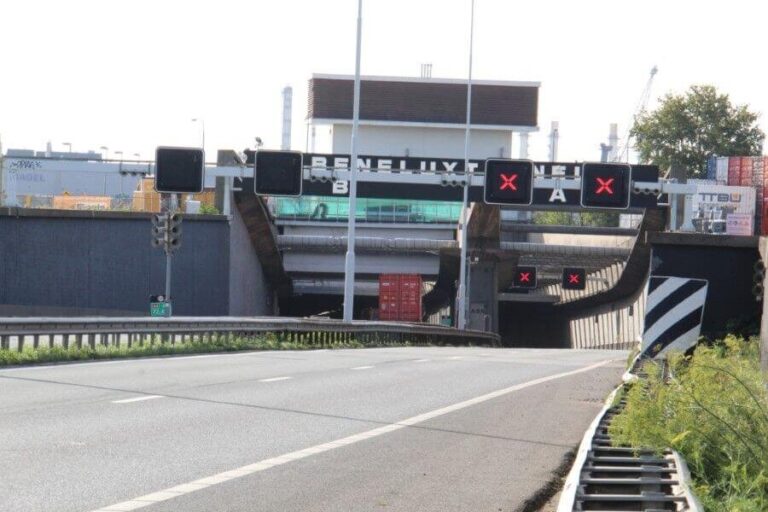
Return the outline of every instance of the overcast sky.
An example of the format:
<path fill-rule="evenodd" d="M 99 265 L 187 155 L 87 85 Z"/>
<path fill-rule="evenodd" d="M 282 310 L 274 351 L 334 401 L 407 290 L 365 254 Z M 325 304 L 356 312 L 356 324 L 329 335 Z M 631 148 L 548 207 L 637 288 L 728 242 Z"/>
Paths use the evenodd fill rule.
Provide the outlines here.
<path fill-rule="evenodd" d="M 0 84 L 0 134 L 4 147 L 43 149 L 49 139 L 57 150 L 64 150 L 63 142 L 72 142 L 75 152 L 102 147 L 150 156 L 158 144 L 199 145 L 201 125 L 190 122 L 193 117 L 205 119 L 207 149 L 252 147 L 254 136 L 260 136 L 268 147 L 280 147 L 282 87 L 294 86 L 293 147 L 305 149 L 306 84 L 312 73 L 353 73 L 357 0 L 188 1 L 162 0 L 3 0 L 0 34 L 2 65 Z M 475 79 L 541 81 L 539 132 L 530 137 L 531 158 L 546 159 L 550 121 L 560 121 L 560 160 L 593 160 L 599 158 L 599 143 L 606 139 L 610 122 L 618 122 L 620 133 L 625 131 L 653 66 L 660 68 L 652 89 L 651 108 L 663 93 L 684 91 L 690 84 L 714 84 L 738 103 L 746 103 L 759 112 L 768 112 L 768 64 L 763 62 L 768 44 L 768 3 L 762 1 L 618 0 L 476 0 L 474 75 Z M 467 72 L 470 0 L 364 0 L 362 72 L 367 75 L 418 76 L 421 63 L 433 63 L 433 77 L 466 78 Z"/>

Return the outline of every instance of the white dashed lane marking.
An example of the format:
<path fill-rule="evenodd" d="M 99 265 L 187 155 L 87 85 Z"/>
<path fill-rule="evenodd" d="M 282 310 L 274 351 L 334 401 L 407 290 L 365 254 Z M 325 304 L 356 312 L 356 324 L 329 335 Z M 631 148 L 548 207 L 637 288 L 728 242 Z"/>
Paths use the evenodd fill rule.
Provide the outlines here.
<path fill-rule="evenodd" d="M 373 366 L 361 366 L 357 367 L 351 368 L 351 370 L 365 370 L 370 369 L 375 367 Z"/>
<path fill-rule="evenodd" d="M 536 385 L 590 371 L 610 363 L 610 359 L 577 369 L 540 378 L 518 384 L 412 417 L 390 424 L 333 441 L 292 452 L 276 457 L 264 460 L 172 487 L 163 490 L 97 509 L 92 512 L 112 512 L 136 510 L 180 496 L 298 460 L 356 443 L 402 429 L 472 406 Z"/>
<path fill-rule="evenodd" d="M 277 377 L 261 379 L 257 382 L 273 382 L 287 380 L 292 379 L 292 377 L 288 376 L 283 376 L 281 377 Z"/>
<path fill-rule="evenodd" d="M 112 401 L 112 403 L 119 404 L 129 403 L 142 401 L 161 398 L 165 397 L 158 395 L 146 395 L 148 396 L 143 396 L 132 398 Z"/>

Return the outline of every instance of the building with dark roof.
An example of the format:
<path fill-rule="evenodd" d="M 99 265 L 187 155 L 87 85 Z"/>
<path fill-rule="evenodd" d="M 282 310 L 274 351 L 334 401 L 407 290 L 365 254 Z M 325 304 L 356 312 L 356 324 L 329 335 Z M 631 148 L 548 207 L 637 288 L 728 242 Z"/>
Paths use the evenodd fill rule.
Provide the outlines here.
<path fill-rule="evenodd" d="M 452 79 L 363 76 L 361 80 L 359 148 L 361 154 L 460 158 L 464 156 L 464 138 L 467 90 L 466 80 Z M 539 82 L 473 81 L 472 94 L 470 158 L 522 156 L 527 157 L 527 134 L 538 130 Z M 351 75 L 316 74 L 309 80 L 307 118 L 307 152 L 350 153 L 354 79 Z"/>

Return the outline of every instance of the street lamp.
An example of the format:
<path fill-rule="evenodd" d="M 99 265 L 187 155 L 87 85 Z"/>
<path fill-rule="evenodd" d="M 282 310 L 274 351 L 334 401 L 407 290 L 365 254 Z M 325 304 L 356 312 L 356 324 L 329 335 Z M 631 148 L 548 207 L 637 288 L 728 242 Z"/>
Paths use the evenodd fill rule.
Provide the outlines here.
<path fill-rule="evenodd" d="M 356 57 L 353 96 L 353 120 L 351 134 L 351 143 L 349 193 L 349 212 L 347 234 L 347 252 L 345 258 L 345 271 L 343 317 L 344 323 L 351 323 L 353 319 L 354 303 L 355 261 L 355 239 L 356 205 L 358 162 L 358 155 L 357 136 L 359 121 L 360 84 L 361 37 L 362 25 L 362 0 L 358 0 L 357 32 L 356 37 Z"/>
<path fill-rule="evenodd" d="M 104 155 L 102 159 L 104 160 L 108 159 L 108 152 L 109 148 L 106 146 L 100 146 L 100 148 L 103 152 L 104 150 Z"/>
<path fill-rule="evenodd" d="M 62 142 L 62 146 L 63 145 L 68 147 L 68 152 L 72 153 L 72 144 L 69 142 Z"/>
<path fill-rule="evenodd" d="M 140 153 L 134 153 L 132 154 L 135 158 L 136 156 L 136 160 L 140 160 L 141 158 L 141 157 Z"/>
<path fill-rule="evenodd" d="M 123 161 L 122 160 L 123 151 L 114 151 L 115 155 L 118 155 L 119 160 Z"/>
<path fill-rule="evenodd" d="M 459 284 L 456 303 L 457 323 L 458 329 L 466 329 L 467 303 L 467 256 L 468 234 L 467 228 L 469 203 L 468 198 L 471 176 L 469 169 L 469 158 L 471 111 L 472 73 L 474 15 L 475 0 L 471 0 L 471 7 L 470 26 L 469 59 L 467 89 L 466 119 L 465 132 L 464 162 L 465 184 L 463 188 L 463 198 L 460 225 L 461 229 Z"/>
<path fill-rule="evenodd" d="M 255 145 L 256 149 L 260 149 L 263 145 L 263 142 L 261 138 L 257 136 L 256 138 L 255 136 Z"/>
<path fill-rule="evenodd" d="M 192 117 L 191 122 L 199 122 L 201 125 L 201 146 L 204 151 L 205 147 L 205 126 L 204 119 L 200 118 L 193 118 Z"/>

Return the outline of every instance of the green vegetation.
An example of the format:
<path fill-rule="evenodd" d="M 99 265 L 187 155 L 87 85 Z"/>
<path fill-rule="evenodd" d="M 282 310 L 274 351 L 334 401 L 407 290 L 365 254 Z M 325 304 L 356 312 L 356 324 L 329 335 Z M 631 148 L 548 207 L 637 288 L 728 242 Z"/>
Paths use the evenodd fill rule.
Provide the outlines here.
<path fill-rule="evenodd" d="M 630 134 L 636 139 L 635 146 L 642 162 L 658 165 L 664 173 L 672 165 L 683 166 L 688 172 L 688 177 L 695 178 L 704 177 L 706 173 L 706 158 L 712 155 L 760 156 L 765 135 L 756 124 L 759 114 L 749 111 L 746 105 L 733 105 L 727 94 L 720 94 L 715 87 L 706 85 L 693 85 L 682 95 L 667 94 L 662 100 L 658 109 L 652 112 L 642 112 L 636 119 Z"/>
<path fill-rule="evenodd" d="M 690 358 L 677 353 L 668 358 L 671 379 L 664 383 L 660 367 L 652 362 L 645 365 L 649 377 L 633 384 L 626 394 L 628 407 L 611 424 L 611 434 L 616 444 L 652 448 L 660 451 L 670 447 L 680 452 L 689 464 L 697 494 L 708 511 L 758 512 L 768 510 L 768 388 L 759 367 L 759 344 L 757 338 L 747 340 L 733 335 L 709 346 L 700 346 Z"/>
<path fill-rule="evenodd" d="M 547 225 L 576 226 L 609 227 L 615 227 L 619 225 L 619 214 L 614 212 L 587 212 L 577 213 L 552 211 L 534 212 L 533 219 L 534 224 Z"/>
<path fill-rule="evenodd" d="M 207 204 L 208 203 L 201 203 L 200 205 L 199 214 L 203 214 L 216 215 L 220 214 L 220 211 L 215 206 Z"/>
<path fill-rule="evenodd" d="M 251 350 L 307 350 L 321 348 L 359 348 L 392 345 L 391 342 L 370 341 L 364 343 L 353 339 L 349 341 L 320 344 L 300 341 L 285 341 L 272 334 L 255 337 L 240 337 L 230 338 L 213 336 L 209 339 L 197 339 L 190 341 L 172 343 L 156 338 L 153 342 L 140 345 L 134 344 L 129 348 L 125 343 L 120 346 L 108 345 L 110 346 L 98 345 L 94 348 L 87 346 L 66 348 L 59 346 L 48 348 L 25 348 L 21 351 L 13 350 L 0 350 L 0 366 L 57 362 L 158 356 L 167 355 L 224 352 Z M 410 345 L 407 341 L 402 345 Z"/>

